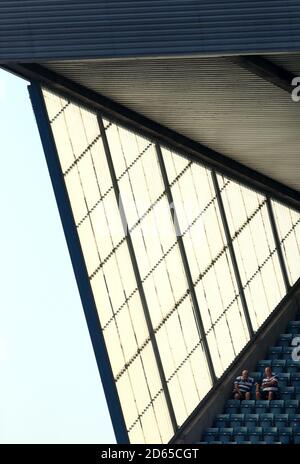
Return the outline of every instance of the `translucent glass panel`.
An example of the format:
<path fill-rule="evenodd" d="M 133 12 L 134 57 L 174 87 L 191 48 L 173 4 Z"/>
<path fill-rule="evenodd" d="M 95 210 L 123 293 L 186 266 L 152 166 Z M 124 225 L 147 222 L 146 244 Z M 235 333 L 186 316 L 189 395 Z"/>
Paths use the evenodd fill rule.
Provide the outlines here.
<path fill-rule="evenodd" d="M 300 213 L 293 210 L 277 202 L 272 201 L 273 208 L 279 236 L 283 253 L 285 258 L 286 265 L 289 277 L 290 283 L 293 284 L 299 279 L 300 275 Z"/>
<path fill-rule="evenodd" d="M 242 282 L 254 330 L 257 330 L 283 297 L 285 293 L 284 284 L 267 209 L 265 197 L 232 181 L 226 186 L 226 178 L 218 176 L 222 189 L 222 197 L 229 225 Z"/>
<path fill-rule="evenodd" d="M 216 374 L 220 376 L 248 341 L 248 333 L 240 301 L 221 220 L 215 195 L 210 172 L 197 164 L 192 163 L 178 155 L 163 149 L 163 154 L 169 180 L 172 184 L 171 188 L 174 204 L 174 208 L 185 248 L 200 309 Z M 183 174 L 179 175 L 183 170 Z"/>
<path fill-rule="evenodd" d="M 156 146 L 151 141 L 109 121 L 103 120 L 108 149 L 102 138 L 96 113 L 44 89 L 45 101 L 84 259 L 129 436 L 132 443 L 167 443 L 174 433 L 171 417 L 173 409 L 178 426 L 184 422 L 212 387 L 208 366 L 210 356 L 216 376 L 220 377 L 248 341 L 249 335 L 236 279 L 237 271 L 240 275 L 254 331 L 258 329 L 286 293 L 266 205 L 266 198 L 222 176 L 217 176 L 231 237 L 228 244 L 210 171 L 185 157 L 161 148 L 168 179 L 163 178 Z M 291 284 L 298 279 L 300 271 L 300 214 L 273 201 L 274 213 Z M 230 252 L 233 247 L 239 269 L 234 269 Z M 198 309 L 204 328 L 204 335 L 198 325 Z M 116 179 L 113 183 L 109 163 L 111 159 Z M 166 396 L 168 390 L 173 407 L 167 405 Z M 204 352 L 205 338 L 208 344 L 209 356 Z M 169 205 L 169 192 L 175 202 Z"/>
<path fill-rule="evenodd" d="M 131 260 L 128 249 L 124 230 L 101 138 L 96 114 L 71 103 L 67 104 L 64 100 L 48 91 L 44 91 L 46 105 L 49 110 L 49 116 L 63 174 L 75 221 L 101 324 L 127 426 L 137 442 L 168 441 L 174 432 L 171 423 L 164 393 L 157 394 L 162 390 L 161 382 L 152 346 L 149 342 L 149 334 Z M 128 366 L 124 373 L 124 365 Z M 135 422 L 140 425 L 133 426 Z"/>
<path fill-rule="evenodd" d="M 203 396 L 203 391 L 207 392 L 211 386 L 207 370 L 207 364 L 200 350 L 193 354 L 193 363 L 190 358 L 191 352 L 199 341 L 199 334 L 196 325 L 192 302 L 188 297 L 179 305 L 183 295 L 187 294 L 188 287 L 177 242 L 177 238 L 158 163 L 156 149 L 149 141 L 113 124 L 106 131 L 112 158 L 118 180 L 118 184 L 130 233 L 153 326 L 161 328 L 155 334 L 166 378 L 172 377 L 168 384 L 177 421 L 179 426 L 195 408 Z M 197 363 L 206 374 L 200 379 L 194 372 Z M 189 395 L 185 394 L 189 385 Z"/>
<path fill-rule="evenodd" d="M 130 439 L 135 443 L 166 443 L 170 438 L 170 431 L 172 429 L 169 415 L 167 411 L 165 398 L 161 387 L 160 380 L 157 369 L 153 369 L 155 361 L 151 344 L 148 344 L 143 350 L 141 354 L 135 358 L 121 376 L 117 382 L 118 391 L 124 414 L 127 420 Z"/>

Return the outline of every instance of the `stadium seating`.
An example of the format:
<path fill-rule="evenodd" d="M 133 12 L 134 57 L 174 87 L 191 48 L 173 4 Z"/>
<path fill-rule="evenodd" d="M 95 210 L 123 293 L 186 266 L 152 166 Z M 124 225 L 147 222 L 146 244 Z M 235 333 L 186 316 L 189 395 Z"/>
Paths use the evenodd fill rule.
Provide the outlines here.
<path fill-rule="evenodd" d="M 287 332 L 279 336 L 276 346 L 270 347 L 266 359 L 259 361 L 254 372 L 249 373 L 257 382 L 261 377 L 265 367 L 271 366 L 273 371 L 277 376 L 279 387 L 278 397 L 271 401 L 255 399 L 255 390 L 252 391 L 251 400 L 242 400 L 228 399 L 225 405 L 224 413 L 217 416 L 213 427 L 206 430 L 203 434 L 201 444 L 207 443 L 214 444 L 289 444 L 293 443 L 300 444 L 300 362 L 292 358 L 292 354 L 294 347 L 291 343 L 294 337 L 300 334 L 300 319 L 288 322 Z"/>

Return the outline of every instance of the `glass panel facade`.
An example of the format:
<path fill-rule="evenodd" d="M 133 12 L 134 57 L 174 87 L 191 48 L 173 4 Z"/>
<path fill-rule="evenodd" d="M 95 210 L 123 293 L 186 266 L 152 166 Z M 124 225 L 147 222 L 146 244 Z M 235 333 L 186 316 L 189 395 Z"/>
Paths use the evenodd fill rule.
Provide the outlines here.
<path fill-rule="evenodd" d="M 247 342 L 249 337 L 229 255 L 224 231 L 212 182 L 211 172 L 200 165 L 185 160 L 179 155 L 164 149 L 162 150 L 169 179 L 173 179 L 171 183 L 171 188 L 177 220 L 184 244 L 191 271 L 194 286 L 216 374 L 220 376 Z"/>
<path fill-rule="evenodd" d="M 274 212 L 280 241 L 285 260 L 290 282 L 293 285 L 298 279 L 300 275 L 300 213 L 289 208 L 277 202 L 273 201 L 272 203 Z"/>
<path fill-rule="evenodd" d="M 239 269 L 253 328 L 257 330 L 281 300 L 285 293 L 284 283 L 266 204 L 266 198 L 258 193 L 233 182 L 226 185 L 227 178 L 218 176 L 220 184 L 223 188 L 221 193 L 224 205 Z"/>
<path fill-rule="evenodd" d="M 212 369 L 219 378 L 250 339 L 245 314 L 247 309 L 255 332 L 286 294 L 265 197 L 218 174 L 220 198 L 216 194 L 211 170 L 161 146 L 161 154 L 153 142 L 105 119 L 100 124 L 96 113 L 44 89 L 43 93 L 65 183 L 86 267 L 129 437 L 132 443 L 167 443 L 213 386 Z M 290 279 L 293 284 L 299 276 L 300 215 L 274 202 L 274 212 Z M 223 203 L 230 233 L 226 235 L 219 201 Z M 239 272 L 247 307 L 243 303 L 236 278 Z M 237 270 L 230 252 L 233 248 L 236 257 Z"/>
<path fill-rule="evenodd" d="M 106 134 L 122 200 L 127 224 L 138 264 L 144 291 L 153 327 L 161 327 L 155 333 L 162 363 L 175 413 L 177 424 L 181 425 L 188 415 L 195 409 L 201 398 L 199 392 L 199 380 L 194 373 L 194 366 L 189 357 L 191 351 L 199 340 L 192 304 L 189 297 L 180 304 L 181 297 L 189 292 L 177 242 L 176 234 L 157 159 L 155 146 L 148 141 L 112 123 L 106 130 Z M 195 361 L 201 363 L 203 371 L 208 369 L 200 353 L 194 354 Z M 211 384 L 207 374 L 206 379 L 206 391 L 210 389 Z M 189 384 L 189 396 L 185 395 Z M 191 348 L 191 340 L 195 341 Z M 173 375 L 172 379 L 167 381 Z"/>

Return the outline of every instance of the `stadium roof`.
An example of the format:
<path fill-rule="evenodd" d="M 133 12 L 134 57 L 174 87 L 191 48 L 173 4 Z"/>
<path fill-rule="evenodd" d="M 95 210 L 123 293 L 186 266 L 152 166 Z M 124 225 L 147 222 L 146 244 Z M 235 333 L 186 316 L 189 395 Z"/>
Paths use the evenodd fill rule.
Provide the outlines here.
<path fill-rule="evenodd" d="M 281 184 L 273 184 L 279 191 L 282 186 L 292 189 L 287 195 L 299 198 L 300 185 L 299 128 L 300 105 L 291 100 L 292 78 L 300 74 L 300 3 L 293 0 L 283 2 L 275 0 L 243 2 L 237 0 L 208 2 L 204 1 L 158 0 L 154 2 L 137 1 L 83 2 L 78 0 L 40 1 L 2 1 L 0 5 L 0 64 L 28 78 L 45 79 L 57 86 L 59 76 L 111 100 L 155 123 L 225 156 L 230 161 L 236 161 Z M 32 73 L 32 64 L 42 66 L 39 73 Z M 48 69 L 56 74 L 47 74 Z"/>

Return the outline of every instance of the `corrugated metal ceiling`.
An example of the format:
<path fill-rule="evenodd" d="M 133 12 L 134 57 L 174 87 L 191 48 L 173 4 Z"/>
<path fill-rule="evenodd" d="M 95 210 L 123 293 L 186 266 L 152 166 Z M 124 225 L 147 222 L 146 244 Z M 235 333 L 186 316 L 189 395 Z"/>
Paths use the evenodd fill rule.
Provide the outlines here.
<path fill-rule="evenodd" d="M 300 104 L 294 103 L 288 93 L 280 89 L 223 58 L 194 58 L 176 59 L 161 59 L 76 62 L 54 62 L 46 64 L 49 68 L 142 114 L 186 136 L 228 156 L 280 182 L 300 191 Z M 273 56 L 273 62 L 287 64 L 290 70 L 296 72 L 300 71 L 300 63 L 299 56 Z"/>

